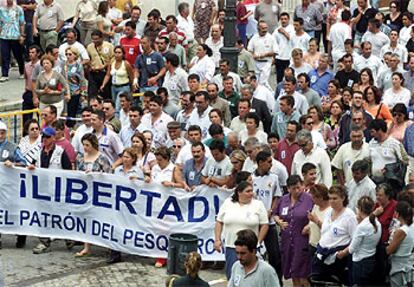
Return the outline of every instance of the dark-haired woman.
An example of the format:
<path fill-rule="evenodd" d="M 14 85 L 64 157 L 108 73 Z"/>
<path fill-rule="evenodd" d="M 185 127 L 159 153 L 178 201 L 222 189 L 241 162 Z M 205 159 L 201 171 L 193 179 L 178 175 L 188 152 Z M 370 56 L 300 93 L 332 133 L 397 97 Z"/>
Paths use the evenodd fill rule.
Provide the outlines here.
<path fill-rule="evenodd" d="M 395 211 L 397 218 L 401 222 L 401 227 L 396 230 L 393 236 L 393 238 L 386 250 L 388 255 L 390 255 L 391 268 L 390 275 L 390 283 L 391 287 L 411 286 L 414 282 L 413 265 L 410 259 L 411 259 L 412 251 L 414 247 L 414 236 L 413 215 L 413 208 L 407 201 L 400 201 L 397 205 Z"/>
<path fill-rule="evenodd" d="M 357 218 L 359 223 L 353 235 L 351 243 L 348 250 L 351 255 L 352 253 L 352 284 L 359 286 L 366 286 L 371 284 L 375 265 L 375 258 L 376 248 L 381 236 L 381 226 L 373 213 L 374 207 L 374 202 L 369 196 L 362 196 L 357 203 Z"/>
<path fill-rule="evenodd" d="M 312 210 L 313 206 L 312 196 L 304 191 L 304 187 L 301 178 L 297 175 L 291 175 L 287 181 L 287 186 L 289 193 L 283 196 L 279 201 L 274 213 L 274 217 L 276 224 L 280 226 L 281 230 L 281 252 L 283 276 L 287 279 L 292 278 L 293 286 L 309 286 L 307 279 L 310 273 L 310 258 L 308 250 L 309 238 L 309 233 L 306 228 L 309 222 L 308 213 Z"/>
<path fill-rule="evenodd" d="M 28 163 L 32 163 L 36 156 L 35 156 L 41 149 L 41 140 L 40 125 L 36 119 L 32 119 L 27 121 L 24 125 L 24 133 L 28 135 L 22 137 L 20 141 L 18 146 L 22 154 L 25 158 Z"/>
<path fill-rule="evenodd" d="M 409 120 L 409 117 L 407 107 L 403 104 L 399 103 L 394 106 L 392 110 L 392 114 L 394 119 L 391 125 L 389 132 L 389 136 L 390 136 L 396 139 L 401 142 L 403 142 L 403 140 L 406 128 L 412 124 L 412 121 Z"/>
<path fill-rule="evenodd" d="M 107 83 L 111 80 L 112 82 L 111 89 L 112 99 L 116 105 L 116 112 L 119 113 L 121 108 L 120 103 L 119 95 L 122 93 L 130 93 L 131 89 L 131 84 L 134 78 L 134 73 L 133 68 L 125 58 L 125 53 L 124 49 L 120 46 L 116 46 L 114 49 L 114 59 L 110 66 L 111 68 L 107 70 L 106 74 L 101 87 L 99 89 L 103 91 Z"/>
<path fill-rule="evenodd" d="M 312 263 L 312 276 L 321 279 L 331 279 L 333 275 L 337 276 L 343 282 L 347 280 L 347 277 L 344 271 L 347 264 L 347 256 L 348 252 L 346 250 L 350 243 L 357 224 L 356 216 L 350 208 L 347 208 L 348 202 L 347 192 L 344 186 L 339 186 L 337 185 L 330 188 L 328 194 L 331 207 L 326 213 L 321 228 L 321 238 L 317 247 L 317 250 Z"/>
<path fill-rule="evenodd" d="M 84 150 L 84 154 L 78 153 L 76 160 L 76 169 L 87 173 L 92 172 L 98 172 L 111 173 L 111 165 L 107 157 L 99 151 L 99 143 L 98 139 L 95 134 L 88 133 L 83 136 L 81 140 Z M 76 253 L 75 256 L 80 257 L 87 256 L 91 254 L 91 243 L 84 243 L 84 247 L 81 251 Z"/>
<path fill-rule="evenodd" d="M 364 97 L 364 109 L 375 119 L 382 119 L 386 122 L 388 126 L 390 126 L 393 120 L 392 115 L 387 105 L 383 103 L 381 103 L 381 96 L 382 98 L 381 91 L 375 86 L 370 86 L 365 89 L 363 93 Z"/>
<path fill-rule="evenodd" d="M 372 72 L 373 71 L 369 68 L 364 68 L 360 71 L 360 75 L 358 84 L 358 88 L 363 94 L 365 90 L 367 87 L 374 85 L 374 80 Z"/>
<path fill-rule="evenodd" d="M 215 228 L 215 240 L 214 247 L 216 251 L 221 253 L 223 248 L 222 237 L 223 232 L 226 245 L 225 246 L 225 257 L 226 263 L 225 267 L 227 279 L 230 278 L 232 266 L 238 260 L 236 255 L 234 243 L 236 239 L 236 235 L 239 230 L 246 229 L 250 229 L 254 231 L 258 237 L 258 242 L 262 243 L 268 231 L 268 223 L 269 223 L 267 210 L 262 202 L 253 198 L 254 194 L 252 184 L 245 181 L 242 181 L 236 188 L 231 198 L 227 198 L 222 205 L 217 216 Z"/>
<path fill-rule="evenodd" d="M 411 93 L 408 89 L 404 87 L 404 78 L 401 72 L 394 72 L 392 75 L 392 87 L 385 91 L 383 96 L 382 101 L 385 104 L 390 108 L 392 108 L 398 103 L 403 103 L 408 108 L 409 104 L 411 97 Z"/>
<path fill-rule="evenodd" d="M 197 74 L 200 78 L 200 84 L 205 85 L 212 80 L 215 72 L 215 65 L 214 61 L 212 57 L 213 53 L 211 49 L 205 44 L 200 44 L 197 49 L 196 55 L 191 61 L 188 67 L 189 69 L 189 74 Z"/>

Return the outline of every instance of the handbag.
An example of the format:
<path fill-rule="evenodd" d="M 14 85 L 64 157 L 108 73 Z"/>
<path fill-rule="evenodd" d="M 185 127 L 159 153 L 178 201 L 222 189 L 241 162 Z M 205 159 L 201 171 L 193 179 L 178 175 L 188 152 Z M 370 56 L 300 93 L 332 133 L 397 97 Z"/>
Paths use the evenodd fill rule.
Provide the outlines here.
<path fill-rule="evenodd" d="M 405 177 L 407 169 L 407 164 L 406 164 L 399 159 L 398 160 L 398 161 L 394 163 L 386 164 L 384 167 L 384 178 L 387 183 L 390 184 L 394 191 L 400 191 L 405 185 Z"/>

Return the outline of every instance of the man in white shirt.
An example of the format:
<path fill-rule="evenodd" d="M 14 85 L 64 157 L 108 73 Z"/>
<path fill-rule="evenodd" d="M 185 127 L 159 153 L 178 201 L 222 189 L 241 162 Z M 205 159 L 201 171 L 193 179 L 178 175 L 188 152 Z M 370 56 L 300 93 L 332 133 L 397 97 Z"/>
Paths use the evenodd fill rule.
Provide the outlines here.
<path fill-rule="evenodd" d="M 219 63 L 221 56 L 220 49 L 223 47 L 224 43 L 224 39 L 221 35 L 221 30 L 220 25 L 216 24 L 211 27 L 211 33 L 210 37 L 207 38 L 205 42 L 206 45 L 209 46 L 213 53 L 212 58 L 215 64 L 216 69 L 217 68 L 219 67 Z"/>
<path fill-rule="evenodd" d="M 230 64 L 228 60 L 226 59 L 220 59 L 219 64 L 219 70 L 220 72 L 213 77 L 212 82 L 216 84 L 218 86 L 218 90 L 221 91 L 223 90 L 223 79 L 229 76 L 233 79 L 233 88 L 235 92 L 240 93 L 240 91 L 242 84 L 241 80 L 239 75 L 235 73 L 230 71 Z"/>
<path fill-rule="evenodd" d="M 408 41 L 411 37 L 411 28 L 413 24 L 413 17 L 411 13 L 407 11 L 402 14 L 402 20 L 403 26 L 400 31 L 399 34 L 399 43 L 403 46 L 405 47 Z"/>
<path fill-rule="evenodd" d="M 332 165 L 337 171 L 338 182 L 341 186 L 348 182 L 352 179 L 352 173 L 351 168 L 354 162 L 367 158 L 369 158 L 369 145 L 364 140 L 364 135 L 363 130 L 352 124 L 350 137 L 351 141 L 343 144 L 339 148 L 332 161 Z"/>
<path fill-rule="evenodd" d="M 372 44 L 369 42 L 362 42 L 361 46 L 362 52 L 362 56 L 356 59 L 355 60 L 355 66 L 354 64 L 355 69 L 359 72 L 364 68 L 370 68 L 373 74 L 374 79 L 376 79 L 379 71 L 382 65 L 380 58 L 372 54 Z"/>
<path fill-rule="evenodd" d="M 326 151 L 318 147 L 314 147 L 312 140 L 312 134 L 307 130 L 302 130 L 297 133 L 297 141 L 300 148 L 295 154 L 293 159 L 292 168 L 292 174 L 296 174 L 302 176 L 302 165 L 307 162 L 311 162 L 316 166 L 317 170 L 317 177 L 316 182 L 325 184 L 329 188 L 332 184 L 332 176 L 330 160 L 329 156 Z"/>
<path fill-rule="evenodd" d="M 209 104 L 210 103 L 209 96 L 207 91 L 198 91 L 195 96 L 195 101 L 196 109 L 193 110 L 187 123 L 187 128 L 193 125 L 197 125 L 201 128 L 202 134 L 202 138 L 205 139 L 208 134 L 208 128 L 210 127 L 211 123 L 209 116 L 209 112 L 213 109 Z"/>
<path fill-rule="evenodd" d="M 196 44 L 194 36 L 194 23 L 191 17 L 190 16 L 190 8 L 188 3 L 184 2 L 183 2 L 178 5 L 178 9 L 179 15 L 176 16 L 178 22 L 177 24 L 177 28 L 184 32 L 186 36 L 188 44 L 188 56 L 187 58 L 188 64 L 194 56 L 195 56 L 197 44 Z"/>
<path fill-rule="evenodd" d="M 265 102 L 268 108 L 270 113 L 272 113 L 275 106 L 275 99 L 273 91 L 268 89 L 268 87 L 261 84 L 259 82 L 255 75 L 248 75 L 245 79 L 244 83 L 250 85 L 253 90 L 253 97 L 262 101 Z"/>
<path fill-rule="evenodd" d="M 142 38 L 144 34 L 144 30 L 147 22 L 145 20 L 141 19 L 140 18 L 141 14 L 141 10 L 142 9 L 137 6 L 133 6 L 131 10 L 131 17 L 128 19 L 124 20 L 115 28 L 115 32 L 118 33 L 122 32 L 125 25 L 128 21 L 133 21 L 136 25 L 136 33 L 138 37 Z"/>
<path fill-rule="evenodd" d="M 149 104 L 149 113 L 145 114 L 142 118 L 141 123 L 138 128 L 140 130 L 150 130 L 153 134 L 153 142 L 155 147 L 157 148 L 164 145 L 167 140 L 168 136 L 168 131 L 167 126 L 169 122 L 173 121 L 173 118 L 167 114 L 162 110 L 163 104 L 163 100 L 161 96 L 155 95 L 151 97 Z"/>
<path fill-rule="evenodd" d="M 281 94 L 278 99 L 279 99 L 283 96 L 292 96 L 294 99 L 294 109 L 299 112 L 300 115 L 304 115 L 307 114 L 307 111 L 309 107 L 307 100 L 303 95 L 296 91 L 296 78 L 292 76 L 289 76 L 284 78 L 284 90 Z M 275 106 L 275 111 L 279 111 L 280 110 L 279 105 L 279 100 L 278 100 Z"/>
<path fill-rule="evenodd" d="M 76 130 L 71 142 L 74 149 L 76 153 L 84 153 L 83 145 L 81 141 L 82 138 L 85 134 L 90 133 L 94 130 L 93 129 L 91 125 L 91 115 L 92 111 L 93 111 L 91 107 L 85 107 L 81 112 L 82 124 Z"/>
<path fill-rule="evenodd" d="M 351 13 L 347 10 L 343 10 L 341 16 L 342 21 L 334 24 L 331 26 L 328 38 L 329 42 L 331 46 L 331 54 L 334 64 L 334 71 L 336 71 L 337 64 L 339 59 L 346 54 L 345 47 L 345 41 L 352 38 L 352 29 L 349 24 L 350 23 Z"/>
<path fill-rule="evenodd" d="M 212 156 L 207 161 L 202 171 L 201 183 L 207 185 L 211 187 L 221 187 L 227 184 L 229 177 L 232 172 L 233 166 L 229 158 L 225 152 L 225 146 L 223 141 L 218 139 L 213 139 L 209 146 Z"/>
<path fill-rule="evenodd" d="M 289 66 L 290 62 L 291 53 L 293 48 L 292 46 L 291 39 L 295 32 L 293 25 L 289 24 L 290 18 L 289 13 L 283 12 L 280 16 L 280 24 L 282 25 L 275 29 L 272 35 L 275 39 L 278 46 L 282 48 L 279 52 L 276 57 L 276 66 L 277 82 L 282 82 L 284 69 Z"/>
<path fill-rule="evenodd" d="M 132 146 L 131 139 L 132 137 L 137 130 L 138 126 L 140 125 L 141 119 L 143 113 L 141 108 L 136 107 L 132 106 L 130 110 L 128 115 L 129 119 L 129 125 L 127 125 L 123 126 L 119 134 L 120 137 L 123 144 L 125 148 L 130 147 Z M 145 130 L 139 130 L 138 131 L 142 132 Z"/>
<path fill-rule="evenodd" d="M 169 101 L 173 104 L 177 106 L 179 105 L 180 97 L 181 93 L 189 90 L 188 83 L 188 75 L 179 65 L 179 59 L 177 55 L 173 53 L 168 53 L 165 58 L 166 58 L 165 66 L 167 71 L 164 78 L 163 86 L 167 89 L 169 97 Z"/>
<path fill-rule="evenodd" d="M 380 31 L 380 24 L 379 20 L 375 19 L 370 19 L 368 25 L 368 31 L 364 34 L 362 38 L 362 42 L 366 42 L 367 41 L 371 43 L 372 45 L 372 54 L 378 57 L 380 57 L 382 47 L 389 44 L 390 40 L 386 34 Z"/>
<path fill-rule="evenodd" d="M 303 30 L 303 22 L 304 22 L 302 18 L 299 18 L 295 19 L 293 24 L 295 32 L 296 33 L 292 36 L 291 41 L 292 48 L 299 48 L 305 53 L 307 52 L 309 44 L 309 40 L 312 38 Z"/>
<path fill-rule="evenodd" d="M 372 198 L 373 202 L 376 202 L 376 184 L 368 177 L 369 169 L 369 163 L 365 160 L 359 160 L 354 162 L 352 166 L 352 179 L 345 185 L 348 193 L 348 197 L 349 201 L 348 207 L 356 213 L 357 211 L 357 204 L 359 199 L 363 196 L 367 196 Z"/>
<path fill-rule="evenodd" d="M 67 59 L 65 54 L 66 50 L 68 47 L 72 47 L 76 49 L 78 53 L 78 58 L 81 62 L 82 65 L 86 65 L 89 63 L 90 59 L 89 55 L 86 49 L 80 42 L 76 41 L 77 37 L 77 31 L 71 28 L 66 31 L 66 37 L 67 41 L 59 46 L 59 62 L 64 63 Z"/>
<path fill-rule="evenodd" d="M 381 48 L 380 57 L 381 58 L 388 52 L 394 53 L 398 55 L 400 59 L 400 63 L 399 64 L 400 68 L 403 68 L 403 64 L 408 62 L 408 52 L 406 47 L 398 43 L 399 41 L 399 34 L 397 30 L 392 30 L 389 36 L 390 40 L 390 44 L 386 45 Z"/>
<path fill-rule="evenodd" d="M 253 36 L 248 45 L 247 50 L 252 53 L 256 66 L 256 71 L 259 83 L 267 87 L 271 90 L 269 79 L 271 71 L 272 62 L 274 55 L 278 53 L 279 49 L 274 37 L 268 33 L 268 26 L 265 21 L 261 20 L 258 24 L 258 28 L 259 32 Z"/>

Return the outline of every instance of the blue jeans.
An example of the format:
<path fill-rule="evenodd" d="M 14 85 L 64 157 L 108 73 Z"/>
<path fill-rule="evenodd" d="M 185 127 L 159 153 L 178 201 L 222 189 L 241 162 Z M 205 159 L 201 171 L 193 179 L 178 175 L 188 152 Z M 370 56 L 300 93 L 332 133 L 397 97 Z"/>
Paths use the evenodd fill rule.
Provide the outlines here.
<path fill-rule="evenodd" d="M 2 64 L 2 76 L 7 77 L 9 76 L 9 72 L 11 59 L 11 54 L 12 52 L 17 62 L 19 67 L 19 71 L 20 75 L 24 75 L 24 62 L 23 58 L 22 47 L 19 42 L 18 40 L 10 40 L 0 39 L 1 52 Z"/>
<path fill-rule="evenodd" d="M 121 109 L 119 96 L 121 93 L 125 93 L 130 94 L 131 90 L 130 91 L 130 86 L 129 84 L 127 85 L 118 86 L 112 85 L 111 88 L 112 100 L 114 101 L 116 108 L 116 112 L 118 116 Z"/>
<path fill-rule="evenodd" d="M 247 46 L 247 41 L 246 30 L 247 24 L 238 24 L 237 27 L 239 35 L 239 37 L 243 42 L 243 44 L 246 48 Z"/>
<path fill-rule="evenodd" d="M 352 262 L 352 284 L 359 286 L 367 286 L 371 284 L 372 284 L 373 272 L 375 268 L 375 255 L 370 257 L 360 260 L 362 261 L 356 262 Z"/>
<path fill-rule="evenodd" d="M 25 48 L 24 54 L 26 58 L 27 59 L 28 59 L 29 53 L 29 48 L 34 42 L 33 38 L 32 23 L 30 22 L 26 22 L 25 26 L 25 30 L 26 36 L 24 44 Z"/>
<path fill-rule="evenodd" d="M 232 267 L 234 263 L 238 260 L 236 253 L 235 248 L 226 247 L 225 250 L 225 270 L 227 279 L 229 280 L 231 276 Z"/>

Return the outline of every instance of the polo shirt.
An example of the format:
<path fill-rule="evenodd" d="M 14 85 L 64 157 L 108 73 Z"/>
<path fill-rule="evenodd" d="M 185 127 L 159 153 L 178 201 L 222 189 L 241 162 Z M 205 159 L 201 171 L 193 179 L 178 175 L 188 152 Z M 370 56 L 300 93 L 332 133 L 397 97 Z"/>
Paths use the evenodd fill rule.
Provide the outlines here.
<path fill-rule="evenodd" d="M 228 101 L 229 102 L 230 110 L 232 117 L 234 117 L 238 115 L 238 110 L 237 110 L 239 99 L 240 101 L 240 96 L 234 89 L 230 97 L 226 96 L 224 93 L 224 91 L 219 92 L 218 95 L 221 98 Z"/>
<path fill-rule="evenodd" d="M 280 285 L 278 277 L 273 267 L 266 262 L 259 259 L 256 264 L 255 268 L 246 274 L 244 267 L 240 263 L 240 261 L 235 262 L 232 268 L 231 277 L 228 284 L 228 287 L 279 287 Z"/>
<path fill-rule="evenodd" d="M 183 171 L 183 177 L 186 183 L 189 187 L 201 185 L 201 176 L 202 171 L 204 168 L 207 161 L 207 157 L 204 157 L 202 166 L 200 170 L 197 170 L 195 165 L 195 161 L 194 159 L 190 159 L 185 162 L 182 169 Z"/>
<path fill-rule="evenodd" d="M 355 213 L 357 210 L 357 203 L 359 199 L 363 196 L 367 196 L 371 198 L 375 203 L 376 201 L 376 184 L 367 176 L 365 176 L 362 180 L 357 183 L 353 178 L 348 182 L 345 184 L 347 190 L 349 202 L 348 207 L 354 211 Z"/>
<path fill-rule="evenodd" d="M 164 66 L 165 68 L 165 62 L 162 56 L 159 52 L 151 51 L 151 54 L 142 54 L 137 57 L 134 67 L 139 70 L 139 87 L 148 87 L 148 79 L 157 75 Z M 162 86 L 163 79 L 161 77 L 157 82 L 157 86 Z"/>
<path fill-rule="evenodd" d="M 212 106 L 208 106 L 208 108 L 200 115 L 197 108 L 194 109 L 191 114 L 189 118 L 187 123 L 186 130 L 192 125 L 197 125 L 201 128 L 202 134 L 202 138 L 204 139 L 207 137 L 208 133 L 208 128 L 209 128 L 211 124 L 209 116 L 209 112 L 212 110 Z"/>
<path fill-rule="evenodd" d="M 36 8 L 34 16 L 36 16 L 38 20 L 38 23 L 37 28 L 40 30 L 55 30 L 59 21 L 64 21 L 64 15 L 63 10 L 59 4 L 54 1 L 48 6 L 45 5 L 43 1 Z"/>
<path fill-rule="evenodd" d="M 136 59 L 141 53 L 140 44 L 140 40 L 138 36 L 135 36 L 131 38 L 125 37 L 127 36 L 123 36 L 120 38 L 119 45 L 123 48 L 125 55 L 125 60 L 132 66 L 136 65 L 135 64 Z"/>
<path fill-rule="evenodd" d="M 105 69 L 107 64 L 111 62 L 114 57 L 114 47 L 111 43 L 104 41 L 103 41 L 102 45 L 98 47 L 96 47 L 94 43 L 92 43 L 87 46 L 87 50 L 89 54 L 89 56 L 91 60 L 90 64 L 93 69 L 96 70 L 101 70 Z"/>
<path fill-rule="evenodd" d="M 280 111 L 276 113 L 273 117 L 273 119 L 271 129 L 272 132 L 276 132 L 279 136 L 279 138 L 284 138 L 286 134 L 287 125 L 289 121 L 294 121 L 299 122 L 300 116 L 300 115 L 295 109 L 290 116 Z"/>
<path fill-rule="evenodd" d="M 101 134 L 97 135 L 99 144 L 99 148 L 102 153 L 107 157 L 111 164 L 111 165 L 118 159 L 124 148 L 120 139 L 118 135 L 113 131 L 105 126 Z M 94 129 L 93 133 L 96 134 L 96 132 Z"/>
<path fill-rule="evenodd" d="M 303 27 L 304 31 L 320 31 L 322 30 L 322 26 L 321 26 L 323 19 L 322 13 L 319 11 L 317 6 L 311 3 L 310 3 L 305 10 L 302 4 L 296 6 L 294 12 L 294 18 L 302 18 L 304 22 Z"/>
<path fill-rule="evenodd" d="M 330 80 L 334 78 L 333 74 L 329 69 L 325 70 L 322 74 L 319 74 L 317 69 L 312 70 L 308 73 L 310 80 L 310 88 L 311 88 L 317 92 L 321 97 L 327 95 L 328 93 L 328 84 Z"/>
<path fill-rule="evenodd" d="M 169 97 L 168 97 L 171 102 L 176 105 L 179 105 L 180 100 L 180 96 L 183 91 L 187 91 L 189 90 L 188 83 L 188 75 L 186 71 L 179 67 L 177 67 L 173 72 L 167 71 L 164 77 L 163 87 L 167 89 Z"/>
<path fill-rule="evenodd" d="M 292 166 L 293 158 L 296 152 L 300 149 L 299 145 L 295 142 L 291 144 L 289 144 L 285 137 L 283 139 L 279 141 L 278 145 L 276 159 L 280 162 L 285 166 L 290 176 Z"/>
<path fill-rule="evenodd" d="M 159 118 L 154 122 L 152 121 L 152 117 L 151 113 L 144 114 L 142 117 L 141 122 L 138 128 L 138 129 L 143 131 L 148 130 L 152 132 L 153 136 L 153 142 L 155 146 L 157 148 L 163 145 L 164 145 L 167 140 L 168 136 L 168 130 L 167 126 L 169 122 L 173 121 L 173 118 L 164 112 L 162 112 Z"/>

